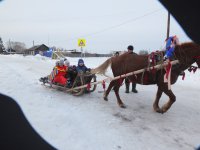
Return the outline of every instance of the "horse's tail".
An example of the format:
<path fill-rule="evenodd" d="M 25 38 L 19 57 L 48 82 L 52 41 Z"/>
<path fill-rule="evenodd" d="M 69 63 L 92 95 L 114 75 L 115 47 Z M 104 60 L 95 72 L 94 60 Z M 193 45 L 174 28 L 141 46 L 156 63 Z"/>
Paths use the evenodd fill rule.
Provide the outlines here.
<path fill-rule="evenodd" d="M 111 58 L 108 59 L 102 64 L 96 68 L 92 69 L 91 68 L 91 73 L 94 74 L 101 74 L 105 75 L 105 73 L 107 69 L 110 65 L 112 61 L 111 62 Z"/>

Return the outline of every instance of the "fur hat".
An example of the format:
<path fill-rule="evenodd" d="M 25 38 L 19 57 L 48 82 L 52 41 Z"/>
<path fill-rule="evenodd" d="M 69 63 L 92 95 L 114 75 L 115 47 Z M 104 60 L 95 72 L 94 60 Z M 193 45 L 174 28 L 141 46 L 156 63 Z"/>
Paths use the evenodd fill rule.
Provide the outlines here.
<path fill-rule="evenodd" d="M 126 48 L 129 50 L 133 51 L 134 49 L 135 48 L 131 45 L 130 45 Z"/>

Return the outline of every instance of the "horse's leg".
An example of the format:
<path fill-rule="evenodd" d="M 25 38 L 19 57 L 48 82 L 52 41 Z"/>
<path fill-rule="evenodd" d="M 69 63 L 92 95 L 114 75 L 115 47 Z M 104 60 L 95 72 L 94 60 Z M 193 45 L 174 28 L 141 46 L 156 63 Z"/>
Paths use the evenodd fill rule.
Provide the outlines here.
<path fill-rule="evenodd" d="M 122 108 L 126 108 L 126 107 L 120 98 L 119 94 L 119 90 L 120 86 L 119 84 L 116 84 L 114 88 L 115 94 L 117 98 L 118 105 Z"/>
<path fill-rule="evenodd" d="M 107 95 L 108 96 L 111 90 L 114 85 L 114 81 L 111 81 L 108 88 L 104 93 L 104 97 L 103 95 L 104 100 L 108 101 Z"/>
<path fill-rule="evenodd" d="M 162 111 L 159 106 L 159 101 L 162 95 L 163 91 L 158 87 L 155 100 L 153 104 L 154 111 L 159 112 L 157 113 L 162 113 Z"/>
<path fill-rule="evenodd" d="M 176 100 L 176 97 L 171 90 L 165 89 L 164 92 L 169 98 L 169 101 L 165 104 L 163 105 L 161 109 L 163 113 L 167 112 L 167 111 Z"/>

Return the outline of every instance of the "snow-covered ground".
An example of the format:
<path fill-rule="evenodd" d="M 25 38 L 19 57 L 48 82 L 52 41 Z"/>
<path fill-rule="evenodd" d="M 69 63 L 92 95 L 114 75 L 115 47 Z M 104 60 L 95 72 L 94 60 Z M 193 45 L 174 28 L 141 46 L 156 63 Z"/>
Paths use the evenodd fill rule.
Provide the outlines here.
<path fill-rule="evenodd" d="M 0 93 L 10 96 L 16 100 L 21 107 L 27 118 L 32 125 L 40 135 L 55 147 L 62 150 L 152 150 L 189 150 L 200 144 L 200 76 L 198 70 L 195 74 L 186 72 L 186 76 L 183 82 L 180 77 L 176 84 L 171 87 L 177 98 L 177 100 L 169 111 L 164 114 L 158 114 L 153 111 L 152 106 L 157 88 L 156 85 L 149 86 L 137 85 L 138 94 L 131 93 L 127 94 L 124 93 L 125 89 L 124 84 L 120 90 L 120 95 L 127 107 L 126 109 L 119 108 L 117 104 L 114 92 L 110 93 L 108 102 L 103 100 L 101 91 L 103 90 L 102 85 L 98 85 L 97 90 L 92 93 L 78 97 L 53 89 L 46 88 L 39 83 L 38 79 L 43 76 L 49 74 L 55 64 L 55 60 L 50 59 L 38 56 L 27 56 L 25 57 L 17 55 L 0 55 Z M 86 65 L 92 68 L 96 67 L 108 58 L 84 58 Z M 78 58 L 68 58 L 72 64 L 77 64 Z M 163 95 L 161 99 L 161 105 L 167 101 L 169 98 Z M 103 76 L 96 76 L 99 81 L 104 78 Z"/>

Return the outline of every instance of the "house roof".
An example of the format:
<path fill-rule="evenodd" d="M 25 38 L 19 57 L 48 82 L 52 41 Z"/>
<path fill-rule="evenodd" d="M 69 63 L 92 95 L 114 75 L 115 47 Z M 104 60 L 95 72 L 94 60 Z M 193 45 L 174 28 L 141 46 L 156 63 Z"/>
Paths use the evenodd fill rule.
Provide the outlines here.
<path fill-rule="evenodd" d="M 33 51 L 41 49 L 39 48 L 42 47 L 46 47 L 46 49 L 49 49 L 49 47 L 48 47 L 44 44 L 40 44 L 42 45 L 37 45 L 32 47 L 27 50 L 29 51 Z"/>

